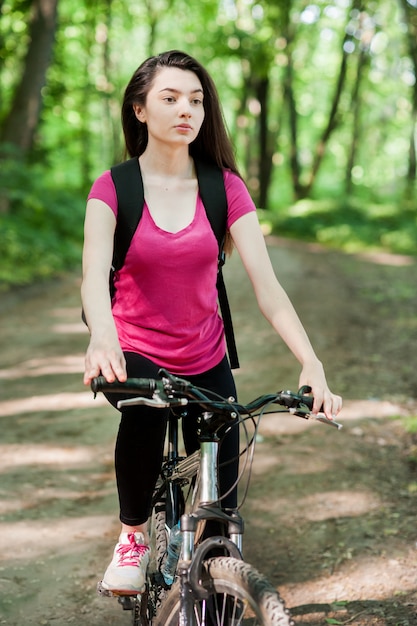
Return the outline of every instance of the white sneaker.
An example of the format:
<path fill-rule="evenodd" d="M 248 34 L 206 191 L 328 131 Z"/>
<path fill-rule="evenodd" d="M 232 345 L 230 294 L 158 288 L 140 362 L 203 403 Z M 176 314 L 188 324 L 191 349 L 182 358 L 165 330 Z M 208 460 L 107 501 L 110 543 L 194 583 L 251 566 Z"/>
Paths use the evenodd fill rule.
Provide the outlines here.
<path fill-rule="evenodd" d="M 146 577 L 146 572 L 149 560 L 149 546 L 145 545 L 143 534 L 138 532 L 130 533 L 123 532 L 120 536 L 115 548 L 113 558 L 105 573 L 101 584 L 104 589 L 111 591 L 129 594 L 133 592 L 138 594 L 144 590 Z"/>

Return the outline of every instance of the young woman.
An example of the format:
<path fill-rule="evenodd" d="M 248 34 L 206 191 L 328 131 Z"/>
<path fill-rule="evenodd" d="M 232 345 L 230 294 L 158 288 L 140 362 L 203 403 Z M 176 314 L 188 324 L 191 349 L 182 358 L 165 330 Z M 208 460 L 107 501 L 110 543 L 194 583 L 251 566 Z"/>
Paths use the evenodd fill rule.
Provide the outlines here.
<path fill-rule="evenodd" d="M 163 367 L 223 396 L 237 396 L 225 350 L 223 323 L 218 313 L 216 285 L 218 246 L 200 198 L 193 157 L 201 156 L 223 168 L 228 205 L 228 234 L 239 253 L 252 284 L 261 311 L 301 364 L 300 385 L 311 385 L 315 399 L 314 413 L 323 405 L 325 414 L 331 419 L 341 408 L 341 398 L 329 391 L 323 368 L 290 301 L 274 274 L 252 200 L 237 171 L 231 144 L 227 136 L 216 89 L 208 73 L 195 59 L 179 51 L 171 51 L 146 60 L 135 72 L 126 89 L 122 110 L 122 119 L 127 152 L 138 159 L 143 179 L 145 201 L 143 214 L 121 270 L 115 274 L 116 293 L 111 302 L 108 281 L 118 209 L 116 195 L 110 172 L 106 172 L 94 182 L 87 202 L 83 259 L 82 301 L 91 336 L 86 355 L 84 382 L 87 386 L 100 373 L 110 382 L 133 377 L 155 377 L 159 368 Z M 123 410 L 115 450 L 115 462 L 122 528 L 112 561 L 107 569 L 102 583 L 104 588 L 122 591 L 142 591 L 149 556 L 147 525 L 152 494 L 162 459 L 167 413 L 162 410 L 136 407 Z M 231 491 L 223 503 L 225 508 L 236 507 L 236 490 L 232 490 L 237 473 L 237 462 L 226 464 L 220 476 L 221 493 Z M 183 422 L 184 440 L 188 454 L 197 448 L 195 415 L 191 412 Z M 238 449 L 238 433 L 232 430 L 221 445 L 220 460 L 236 458 Z"/>

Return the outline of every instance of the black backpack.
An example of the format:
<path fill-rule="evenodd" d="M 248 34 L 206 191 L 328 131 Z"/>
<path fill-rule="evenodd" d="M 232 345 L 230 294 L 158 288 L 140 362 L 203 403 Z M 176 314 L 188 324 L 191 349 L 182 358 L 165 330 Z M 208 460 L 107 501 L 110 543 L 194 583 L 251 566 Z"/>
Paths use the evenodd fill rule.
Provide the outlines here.
<path fill-rule="evenodd" d="M 195 159 L 195 164 L 199 187 L 199 192 L 206 211 L 207 216 L 217 240 L 219 248 L 217 288 L 220 308 L 225 330 L 225 334 L 231 369 L 239 368 L 239 364 L 231 316 L 222 270 L 225 261 L 224 244 L 227 220 L 227 199 L 224 186 L 223 171 L 215 165 Z M 144 200 L 144 193 L 143 182 L 138 159 L 135 157 L 112 167 L 111 174 L 115 186 L 118 203 L 118 213 L 114 239 L 114 249 L 110 282 L 110 290 L 112 297 L 114 293 L 113 274 L 123 266 L 127 252 L 142 215 Z"/>

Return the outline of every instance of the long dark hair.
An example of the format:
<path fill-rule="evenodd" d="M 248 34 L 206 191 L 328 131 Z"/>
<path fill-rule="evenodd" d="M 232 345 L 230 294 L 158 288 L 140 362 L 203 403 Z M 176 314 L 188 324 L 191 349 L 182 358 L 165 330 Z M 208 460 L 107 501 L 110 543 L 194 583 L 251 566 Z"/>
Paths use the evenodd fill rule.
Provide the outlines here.
<path fill-rule="evenodd" d="M 203 100 L 205 115 L 203 123 L 198 135 L 189 148 L 191 156 L 207 160 L 238 174 L 233 148 L 227 132 L 216 87 L 210 75 L 200 63 L 192 57 L 185 53 L 177 50 L 172 50 L 149 58 L 140 65 L 133 75 L 126 88 L 122 108 L 122 123 L 125 140 L 126 152 L 132 157 L 139 156 L 145 151 L 148 141 L 148 133 L 146 124 L 137 120 L 133 108 L 133 104 L 145 105 L 147 96 L 157 72 L 163 67 L 173 67 L 195 73 L 202 85 L 204 96 Z"/>

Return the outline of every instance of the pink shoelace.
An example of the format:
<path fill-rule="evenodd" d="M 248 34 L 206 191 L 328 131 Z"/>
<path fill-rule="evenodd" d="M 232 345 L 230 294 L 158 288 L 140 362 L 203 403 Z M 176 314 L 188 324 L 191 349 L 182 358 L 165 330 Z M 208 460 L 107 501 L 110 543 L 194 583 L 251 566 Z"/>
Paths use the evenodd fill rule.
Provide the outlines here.
<path fill-rule="evenodd" d="M 129 544 L 120 544 L 117 550 L 119 557 L 119 561 L 118 566 L 129 566 L 138 567 L 141 557 L 149 551 L 149 547 L 145 545 L 136 543 L 135 533 L 129 533 L 128 536 Z"/>

